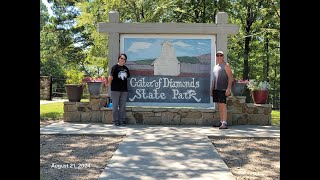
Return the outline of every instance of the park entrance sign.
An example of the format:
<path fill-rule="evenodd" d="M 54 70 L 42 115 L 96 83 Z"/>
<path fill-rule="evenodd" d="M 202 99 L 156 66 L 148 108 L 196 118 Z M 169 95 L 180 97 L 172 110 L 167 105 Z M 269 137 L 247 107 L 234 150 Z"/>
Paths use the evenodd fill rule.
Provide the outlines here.
<path fill-rule="evenodd" d="M 225 60 L 227 60 L 227 39 L 228 35 L 238 34 L 239 29 L 238 25 L 227 24 L 228 18 L 227 13 L 221 12 L 216 15 L 216 24 L 194 23 L 187 24 L 183 23 L 120 23 L 119 12 L 113 11 L 109 13 L 109 23 L 99 23 L 98 32 L 109 34 L 109 70 L 117 62 L 119 53 L 126 53 L 128 57 L 126 65 L 129 69 L 131 74 L 128 84 L 129 93 L 128 94 L 127 105 L 138 106 L 189 107 L 213 107 L 212 98 L 209 94 L 212 77 L 212 68 L 216 64 L 215 55 L 216 51 L 221 50 L 225 52 Z"/>

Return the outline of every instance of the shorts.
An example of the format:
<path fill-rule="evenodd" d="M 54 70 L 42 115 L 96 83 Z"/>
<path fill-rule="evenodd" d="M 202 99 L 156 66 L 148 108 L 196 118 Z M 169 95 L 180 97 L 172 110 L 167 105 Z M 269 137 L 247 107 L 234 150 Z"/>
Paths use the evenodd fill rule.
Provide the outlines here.
<path fill-rule="evenodd" d="M 213 90 L 213 102 L 220 103 L 225 103 L 226 105 L 226 94 L 225 96 L 226 91 L 224 90 L 225 91 L 217 90 Z"/>

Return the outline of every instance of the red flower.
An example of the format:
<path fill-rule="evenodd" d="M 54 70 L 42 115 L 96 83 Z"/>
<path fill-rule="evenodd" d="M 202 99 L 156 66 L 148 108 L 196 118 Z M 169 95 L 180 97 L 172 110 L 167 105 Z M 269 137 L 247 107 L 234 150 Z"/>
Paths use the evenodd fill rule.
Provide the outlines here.
<path fill-rule="evenodd" d="M 104 85 L 107 85 L 107 79 L 103 76 L 99 76 L 101 77 L 85 77 L 82 81 L 83 83 L 94 82 L 103 82 Z"/>
<path fill-rule="evenodd" d="M 241 83 L 246 84 L 250 81 L 248 80 L 234 80 L 233 83 Z"/>

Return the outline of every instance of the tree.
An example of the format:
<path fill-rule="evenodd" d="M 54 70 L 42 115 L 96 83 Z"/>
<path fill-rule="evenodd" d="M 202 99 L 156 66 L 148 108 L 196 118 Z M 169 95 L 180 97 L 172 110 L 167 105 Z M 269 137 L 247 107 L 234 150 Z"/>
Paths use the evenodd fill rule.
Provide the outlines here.
<path fill-rule="evenodd" d="M 54 0 L 53 3 L 52 9 L 54 16 L 50 17 L 49 21 L 43 29 L 43 32 L 40 34 L 41 38 L 41 52 L 42 54 L 41 59 L 42 65 L 48 64 L 43 62 L 51 61 L 55 61 L 55 63 L 49 63 L 51 64 L 55 64 L 60 66 L 60 68 L 65 69 L 73 68 L 80 65 L 78 64 L 84 59 L 83 48 L 80 44 L 84 38 L 81 34 L 83 30 L 83 27 L 74 27 L 75 22 L 75 18 L 79 15 L 79 11 L 74 7 L 74 2 L 69 0 L 70 1 L 60 0 Z M 41 69 L 48 69 L 48 67 L 44 68 Z"/>
<path fill-rule="evenodd" d="M 228 62 L 232 65 L 235 78 L 247 79 L 268 80 L 273 89 L 272 98 L 279 98 L 279 77 L 280 51 L 280 0 L 274 0 L 265 1 L 245 0 L 160 0 L 156 1 L 148 0 L 82 0 L 78 1 L 70 0 L 50 0 L 54 3 L 52 9 L 55 16 L 48 20 L 41 33 L 41 61 L 42 65 L 54 67 L 58 66 L 64 69 L 76 68 L 78 71 L 82 71 L 88 76 L 98 76 L 108 71 L 108 36 L 102 35 L 97 32 L 97 27 L 99 22 L 108 22 L 110 10 L 117 10 L 120 14 L 120 21 L 133 23 L 156 22 L 209 23 L 214 23 L 217 12 L 227 12 L 229 15 L 229 24 L 240 24 L 240 30 L 237 35 L 229 37 L 228 42 Z M 47 71 L 51 68 L 41 66 L 41 72 Z"/>
<path fill-rule="evenodd" d="M 44 25 L 48 22 L 49 16 L 48 10 L 44 3 L 40 0 L 40 29 L 42 29 Z"/>

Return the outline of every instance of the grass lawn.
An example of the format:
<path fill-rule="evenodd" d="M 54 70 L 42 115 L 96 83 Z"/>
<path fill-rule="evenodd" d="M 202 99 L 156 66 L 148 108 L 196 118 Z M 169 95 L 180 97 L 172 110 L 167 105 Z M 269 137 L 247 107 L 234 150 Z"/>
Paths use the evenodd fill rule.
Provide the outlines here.
<path fill-rule="evenodd" d="M 272 110 L 271 116 L 272 118 L 272 125 L 276 126 L 280 126 L 280 110 Z"/>
<path fill-rule="evenodd" d="M 48 120 L 49 118 L 52 119 L 61 119 L 63 116 L 64 109 L 63 108 L 63 102 L 56 102 L 58 103 L 42 104 L 40 106 L 40 120 Z"/>
<path fill-rule="evenodd" d="M 63 117 L 63 110 L 64 112 L 63 106 L 63 102 L 56 102 L 58 103 L 41 104 L 40 107 L 40 120 L 48 120 L 49 118 L 53 120 L 56 119 L 62 119 Z M 280 126 L 280 110 L 272 110 L 271 117 L 272 115 L 272 125 L 275 126 Z M 82 99 L 81 102 L 87 102 L 90 100 L 86 99 Z"/>
<path fill-rule="evenodd" d="M 64 107 L 63 102 L 58 102 L 56 103 L 40 104 L 40 121 L 43 120 L 47 120 L 49 119 L 53 120 L 58 119 L 62 119 L 63 117 Z M 87 99 L 82 99 L 81 102 L 89 102 L 89 100 Z"/>

